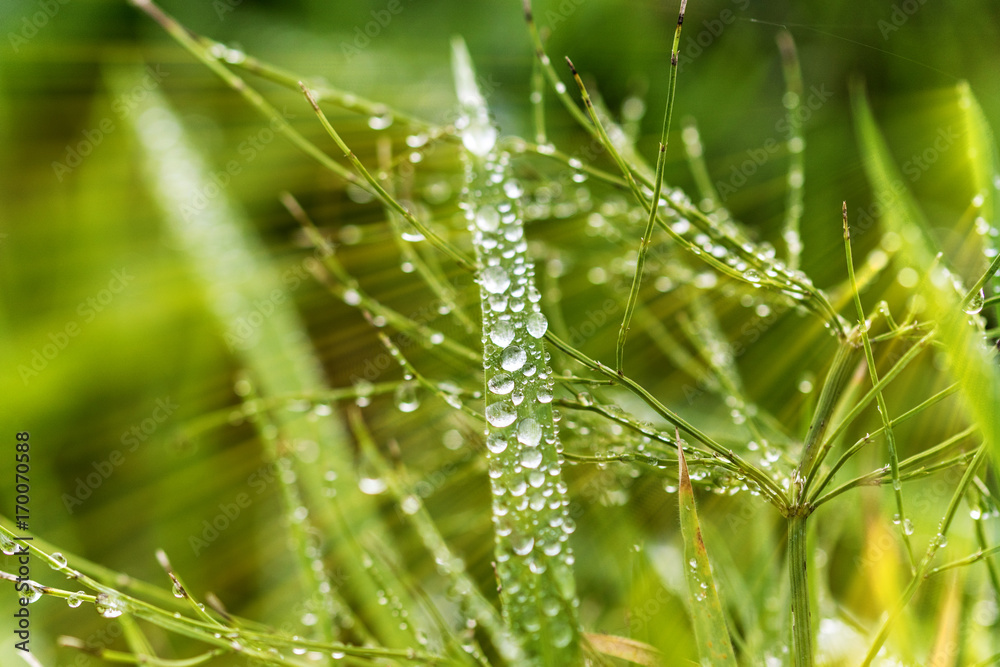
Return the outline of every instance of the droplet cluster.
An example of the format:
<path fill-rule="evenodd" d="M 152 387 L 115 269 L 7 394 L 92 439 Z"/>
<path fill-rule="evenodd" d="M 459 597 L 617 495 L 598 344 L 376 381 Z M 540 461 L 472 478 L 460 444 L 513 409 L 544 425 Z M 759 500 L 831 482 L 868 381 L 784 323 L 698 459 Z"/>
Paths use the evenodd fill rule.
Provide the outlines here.
<path fill-rule="evenodd" d="M 553 391 L 549 358 L 542 341 L 549 325 L 538 304 L 541 296 L 534 283 L 534 268 L 528 257 L 519 200 L 524 191 L 510 175 L 508 155 L 490 151 L 485 156 L 470 149 L 466 185 L 462 204 L 477 253 L 483 320 L 483 338 L 485 378 L 486 445 L 492 489 L 497 565 L 506 615 L 513 624 L 521 625 L 528 634 L 561 648 L 569 647 L 576 637 L 576 596 L 572 572 L 573 556 L 568 542 L 575 525 L 568 513 L 567 488 L 561 477 L 562 456 L 551 403 Z"/>

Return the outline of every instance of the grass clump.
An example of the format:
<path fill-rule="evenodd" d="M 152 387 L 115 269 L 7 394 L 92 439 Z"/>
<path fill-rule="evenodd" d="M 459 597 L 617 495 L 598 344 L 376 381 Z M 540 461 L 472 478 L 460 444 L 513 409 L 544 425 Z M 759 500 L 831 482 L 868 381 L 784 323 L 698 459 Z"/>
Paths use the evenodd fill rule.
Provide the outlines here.
<path fill-rule="evenodd" d="M 650 665 L 699 661 L 703 665 L 934 664 L 950 641 L 977 665 L 995 660 L 988 629 L 958 635 L 950 605 L 997 604 L 996 466 L 1000 459 L 1000 379 L 996 351 L 998 168 L 991 131 L 968 86 L 957 87 L 955 108 L 970 129 L 974 219 L 982 233 L 949 257 L 899 174 L 860 86 L 853 91 L 854 116 L 865 173 L 881 206 L 880 222 L 899 242 L 856 265 L 848 210 L 804 214 L 805 128 L 789 124 L 781 255 L 725 209 L 713 188 L 696 124 L 686 119 L 681 136 L 698 198 L 666 182 L 686 2 L 680 2 L 667 71 L 665 108 L 652 166 L 627 117 L 617 118 L 567 57 L 576 99 L 551 60 L 529 1 L 523 8 L 535 56 L 530 80 L 532 140 L 500 134 L 461 38 L 451 44 L 458 110 L 440 123 L 301 77 L 190 31 L 148 0 L 134 1 L 139 8 L 358 199 L 377 207 L 385 235 L 367 259 L 399 261 L 437 306 L 432 318 L 417 317 L 348 249 L 332 241 L 339 222 L 315 219 L 316 207 L 288 192 L 274 194 L 301 229 L 302 265 L 334 298 L 362 314 L 400 378 L 329 387 L 316 343 L 290 302 L 283 302 L 232 352 L 239 366 L 235 408 L 202 418 L 197 428 L 247 421 L 279 474 L 281 513 L 304 599 L 296 632 L 278 631 L 230 612 L 215 595 L 199 595 L 160 552 L 165 588 L 133 581 L 35 540 L 32 552 L 90 593 L 32 583 L 32 593 L 94 606 L 104 618 L 126 618 L 128 650 L 92 649 L 72 637 L 61 642 L 110 661 L 187 666 L 232 657 L 265 664 Z M 194 210 L 184 202 L 210 174 L 177 114 L 159 93 L 150 94 L 131 121 L 153 197 L 222 330 L 235 329 L 234 316 L 282 287 L 255 228 L 222 191 Z M 797 343 L 817 349 L 812 380 L 793 378 L 801 397 L 783 406 L 758 394 L 760 384 L 743 370 L 755 345 L 742 343 L 728 301 L 747 301 L 757 313 L 779 311 Z M 878 525 L 887 507 L 895 525 L 878 582 L 867 569 L 857 579 L 880 590 L 879 609 L 841 587 L 845 566 L 836 556 Z M 843 227 L 844 268 L 839 283 L 822 290 L 801 268 L 811 219 Z M 554 96 L 601 156 L 587 163 L 553 142 L 546 96 Z M 891 263 L 917 267 L 921 280 L 906 301 L 865 303 Z M 258 79 L 291 91 L 326 135 L 314 140 L 257 90 Z M 790 112 L 802 105 L 803 77 L 792 35 L 780 31 L 777 41 Z M 375 117 L 374 163 L 352 147 L 334 111 Z M 959 572 L 969 582 L 962 596 L 938 599 L 923 584 Z M 420 171 L 433 161 L 457 187 L 433 196 Z M 951 480 L 944 498 L 928 501 L 913 489 L 931 475 Z M 189 655 L 167 657 L 159 632 L 188 639 Z M 587 275 L 622 277 L 618 291 L 572 277 L 590 267 Z M 677 388 L 661 367 L 669 367 L 698 385 L 692 396 Z M 656 512 L 621 511 L 658 496 Z M 396 409 L 374 410 L 371 402 L 391 393 Z M 736 517 L 745 506 L 761 512 L 752 523 Z M 961 505 L 969 505 L 972 525 L 958 526 Z M 406 137 L 383 132 L 387 117 Z M 5 552 L 15 534 L 4 521 Z M 431 473 L 445 469 L 446 479 L 430 484 Z M 603 525 L 584 505 L 612 518 Z M 610 304 L 595 316 L 590 303 Z M 399 421 L 420 410 L 421 421 Z"/>

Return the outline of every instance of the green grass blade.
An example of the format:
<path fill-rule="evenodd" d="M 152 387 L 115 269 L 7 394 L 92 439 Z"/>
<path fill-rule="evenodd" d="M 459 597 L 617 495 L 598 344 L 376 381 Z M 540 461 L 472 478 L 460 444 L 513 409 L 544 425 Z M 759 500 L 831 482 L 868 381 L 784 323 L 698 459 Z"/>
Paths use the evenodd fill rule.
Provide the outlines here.
<path fill-rule="evenodd" d="M 496 536 L 495 553 L 505 618 L 529 657 L 530 665 L 573 665 L 581 662 L 572 553 L 567 540 L 575 525 L 567 514 L 566 488 L 561 478 L 562 457 L 551 403 L 553 386 L 543 341 L 548 324 L 540 309 L 518 201 L 519 186 L 510 176 L 507 155 L 496 150 L 497 131 L 490 121 L 464 42 L 457 38 L 453 43 L 453 60 L 457 91 L 462 113 L 464 155 L 468 170 L 464 202 L 476 251 L 483 320 L 488 462 L 493 492 L 493 516 Z"/>
<path fill-rule="evenodd" d="M 249 336 L 233 345 L 235 357 L 250 372 L 264 396 L 328 389 L 299 317 L 288 299 L 274 300 L 270 296 L 283 285 L 272 265 L 259 259 L 267 255 L 253 229 L 222 192 L 199 207 L 191 204 L 191 193 L 210 181 L 208 167 L 189 143 L 179 120 L 159 94 L 152 92 L 132 116 L 134 129 L 145 154 L 147 177 L 155 199 L 163 212 L 168 233 L 175 238 L 204 285 L 212 311 L 228 338 L 236 330 L 241 317 L 260 301 L 273 302 L 274 310 Z M 276 462 L 296 472 L 295 489 L 289 489 L 286 498 L 322 498 L 321 489 L 329 485 L 323 474 L 329 470 L 335 477 L 337 502 L 309 508 L 310 520 L 336 525 L 338 530 L 355 535 L 376 529 L 376 504 L 358 489 L 349 440 L 342 424 L 334 418 L 310 422 L 288 411 L 275 411 L 274 422 L 285 440 L 322 442 L 319 462 L 304 463 L 295 454 L 276 457 Z M 361 564 L 366 558 L 352 540 L 340 539 L 333 542 L 333 560 L 345 571 L 345 592 L 378 639 L 389 645 L 407 645 L 413 638 L 385 608 L 377 604 L 377 588 Z M 308 596 L 317 601 L 317 616 L 339 619 L 340 624 L 360 629 L 352 615 L 340 615 L 334 597 L 322 592 L 325 578 L 323 563 L 305 555 L 310 551 L 292 516 L 300 506 L 287 506 L 286 513 L 299 556 L 310 561 L 302 572 Z M 335 621 L 319 629 L 324 639 L 336 638 L 340 633 Z M 122 90 L 129 90 L 128 81 L 121 82 Z M 175 137 L 173 141 L 163 141 L 164 134 Z M 346 511 L 333 511 L 338 505 Z"/>
<path fill-rule="evenodd" d="M 678 487 L 681 531 L 684 543 L 684 569 L 690 592 L 690 608 L 702 665 L 735 667 L 737 663 L 727 627 L 724 613 L 718 595 L 696 509 L 693 488 L 678 433 L 679 481 Z"/>
<path fill-rule="evenodd" d="M 1000 412 L 996 409 L 1000 402 L 1000 369 L 997 365 L 995 351 L 984 346 L 981 332 L 969 324 L 968 317 L 961 307 L 961 298 L 955 291 L 949 275 L 940 266 L 927 284 L 928 316 L 939 321 L 940 336 L 947 358 L 950 373 L 960 384 L 970 417 L 979 427 L 995 463 L 1000 464 Z M 933 266 L 937 250 L 929 231 L 930 226 L 914 202 L 890 156 L 887 145 L 877 125 L 863 90 L 856 88 L 853 92 L 854 113 L 865 169 L 877 200 L 884 203 L 882 222 L 888 230 L 896 232 L 903 241 L 904 253 L 915 266 L 925 267 Z"/>

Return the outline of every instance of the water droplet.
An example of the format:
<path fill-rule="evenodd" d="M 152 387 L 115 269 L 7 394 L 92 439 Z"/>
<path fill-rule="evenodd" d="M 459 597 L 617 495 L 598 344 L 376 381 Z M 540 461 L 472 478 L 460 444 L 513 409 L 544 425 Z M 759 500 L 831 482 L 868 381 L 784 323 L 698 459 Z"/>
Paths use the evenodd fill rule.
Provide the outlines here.
<path fill-rule="evenodd" d="M 501 365 L 504 370 L 511 371 L 519 370 L 526 362 L 527 356 L 524 350 L 517 346 L 510 346 L 505 349 L 501 356 Z"/>
<path fill-rule="evenodd" d="M 548 322 L 544 315 L 540 313 L 533 313 L 527 317 L 526 328 L 529 334 L 536 338 L 541 338 L 547 332 Z"/>
<path fill-rule="evenodd" d="M 461 134 L 462 141 L 465 148 L 477 156 L 484 157 L 492 151 L 495 145 L 498 134 L 496 130 L 483 110 L 473 119 L 468 119 L 467 125 Z"/>
<path fill-rule="evenodd" d="M 514 387 L 514 383 L 513 379 L 509 374 L 501 373 L 491 378 L 488 382 L 488 388 L 491 393 L 499 395 L 505 395 L 511 392 Z"/>
<path fill-rule="evenodd" d="M 530 535 L 521 534 L 511 535 L 511 546 L 514 553 L 520 556 L 525 556 L 531 553 L 534 545 L 534 538 Z"/>
<path fill-rule="evenodd" d="M 537 448 L 527 449 L 522 453 L 520 460 L 521 465 L 526 468 L 531 469 L 537 468 L 542 463 L 542 455 L 541 450 Z M 544 505 L 544 499 L 543 501 L 543 507 Z"/>
<path fill-rule="evenodd" d="M 393 116 L 389 113 L 384 113 L 380 115 L 371 116 L 368 121 L 369 127 L 374 130 L 382 130 L 391 126 L 393 122 Z"/>
<path fill-rule="evenodd" d="M 61 552 L 55 552 L 51 554 L 52 560 L 57 567 L 65 567 L 67 564 L 67 559 Z"/>
<path fill-rule="evenodd" d="M 500 220 L 499 212 L 494 208 L 490 206 L 482 206 L 477 211 L 475 217 L 475 223 L 478 228 L 485 232 L 493 232 L 498 229 Z"/>
<path fill-rule="evenodd" d="M 538 446 L 542 435 L 542 431 L 541 427 L 535 419 L 529 418 L 525 418 L 519 424 L 517 430 L 517 437 L 520 443 L 533 448 Z"/>
<path fill-rule="evenodd" d="M 387 487 L 386 481 L 380 478 L 361 477 L 359 480 L 358 485 L 361 492 L 370 495 L 378 495 L 384 492 Z"/>
<path fill-rule="evenodd" d="M 394 396 L 394 401 L 397 408 L 402 412 L 407 413 L 414 412 L 420 405 L 420 401 L 417 392 L 417 382 L 405 382 L 397 386 Z"/>
<path fill-rule="evenodd" d="M 511 405 L 507 401 L 490 404 L 486 409 L 486 417 L 488 422 L 492 425 L 499 428 L 508 426 L 514 422 L 516 418 L 516 413 Z"/>
<path fill-rule="evenodd" d="M 95 600 L 95 608 L 98 613 L 105 618 L 116 618 L 122 615 L 124 608 L 122 601 L 115 597 L 107 593 L 99 593 Z"/>
<path fill-rule="evenodd" d="M 981 289 L 968 303 L 964 308 L 964 313 L 971 315 L 976 315 L 982 311 L 985 299 L 984 290 Z"/>
<path fill-rule="evenodd" d="M 487 437 L 486 444 L 488 450 L 495 454 L 499 454 L 505 451 L 508 445 L 507 439 L 500 434 L 494 432 Z"/>
<path fill-rule="evenodd" d="M 411 494 L 406 496 L 401 500 L 400 505 L 403 512 L 408 515 L 413 515 L 420 509 L 420 500 L 415 496 Z"/>
<path fill-rule="evenodd" d="M 184 598 L 186 595 L 184 590 L 179 583 L 175 582 L 172 587 L 172 592 L 175 598 Z"/>
<path fill-rule="evenodd" d="M 743 277 L 748 281 L 754 283 L 760 282 L 761 278 L 759 272 L 753 269 L 749 269 L 743 273 Z"/>
<path fill-rule="evenodd" d="M 5 534 L 0 533 L 0 552 L 8 556 L 16 554 L 18 552 L 18 548 L 14 541 Z"/>
<path fill-rule="evenodd" d="M 488 292 L 492 294 L 499 294 L 505 292 L 510 285 L 510 279 L 505 270 L 499 266 L 492 266 L 483 270 L 481 276 L 483 288 Z"/>
<path fill-rule="evenodd" d="M 491 341 L 499 347 L 505 348 L 513 341 L 515 334 L 514 326 L 511 322 L 501 320 L 494 325 L 490 330 L 489 335 Z"/>
<path fill-rule="evenodd" d="M 71 608 L 77 608 L 81 606 L 82 602 L 81 596 L 86 595 L 82 590 L 77 592 L 69 595 L 66 599 L 67 605 Z"/>
<path fill-rule="evenodd" d="M 42 589 L 36 582 L 29 580 L 26 582 L 26 590 L 22 590 L 22 598 L 26 599 L 29 604 L 36 602 L 42 595 Z"/>
<path fill-rule="evenodd" d="M 906 518 L 903 523 L 903 530 L 904 534 L 908 536 L 913 534 L 914 530 L 914 526 L 909 518 Z"/>

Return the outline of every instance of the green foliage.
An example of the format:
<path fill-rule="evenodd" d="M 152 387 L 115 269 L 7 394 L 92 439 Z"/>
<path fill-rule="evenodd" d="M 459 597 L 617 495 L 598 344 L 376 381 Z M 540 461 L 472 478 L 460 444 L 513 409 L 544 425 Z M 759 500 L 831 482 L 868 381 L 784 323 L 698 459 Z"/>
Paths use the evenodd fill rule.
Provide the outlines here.
<path fill-rule="evenodd" d="M 122 164 L 88 163 L 78 175 L 56 168 L 59 179 L 135 172 L 127 210 L 144 211 L 157 231 L 143 240 L 142 264 L 166 247 L 162 281 L 188 321 L 172 358 L 209 358 L 188 370 L 184 414 L 158 422 L 141 442 L 176 443 L 175 459 L 144 447 L 132 460 L 100 449 L 118 433 L 78 438 L 118 512 L 150 506 L 145 530 L 112 528 L 97 500 L 50 532 L 33 521 L 31 610 L 68 606 L 44 630 L 86 636 L 89 622 L 115 623 L 120 640 L 35 639 L 105 661 L 172 666 L 211 664 L 673 665 L 991 664 L 996 658 L 1000 370 L 996 353 L 1000 165 L 988 113 L 965 83 L 939 87 L 921 122 L 880 122 L 859 83 L 850 96 L 860 156 L 875 205 L 851 216 L 864 185 L 823 169 L 847 143 L 822 136 L 805 112 L 841 116 L 809 97 L 816 60 L 789 33 L 767 23 L 769 47 L 735 77 L 730 56 L 719 70 L 696 62 L 689 44 L 736 50 L 734 8 L 694 24 L 683 0 L 646 96 L 618 90 L 631 63 L 592 44 L 567 41 L 564 22 L 593 20 L 599 3 L 525 4 L 520 82 L 479 52 L 480 33 L 468 33 L 478 72 L 461 37 L 452 39 L 453 92 L 441 56 L 409 45 L 386 50 L 389 68 L 359 38 L 419 25 L 419 8 L 388 2 L 340 53 L 364 74 L 342 89 L 282 45 L 261 34 L 260 53 L 277 52 L 278 66 L 191 30 L 149 0 L 132 3 L 174 40 L 161 49 L 191 66 L 198 96 L 169 76 L 152 85 L 141 71 L 108 67 L 102 75 L 112 101 L 132 100 L 114 140 Z M 680 113 L 702 96 L 719 109 L 720 88 L 758 80 L 783 114 L 764 150 L 747 152 L 762 177 L 737 195 L 718 154 L 745 151 Z M 73 377 L 56 359 L 26 378 L 24 406 Z M 95 492 L 76 459 L 38 471 L 43 485 Z M 143 474 L 138 459 L 170 482 L 147 492 L 118 490 Z M 11 554 L 20 533 L 4 514 L 0 545 Z M 114 538 L 128 543 L 94 563 L 83 556 Z M 734 98 L 720 106 L 748 124 L 755 111 Z M 248 139 L 212 129 L 215 116 L 231 118 Z M 646 105 L 663 110 L 662 123 L 643 133 Z M 772 216 L 740 203 L 746 196 L 776 205 Z M 196 530 L 204 506 L 225 519 Z M 126 340 L 136 318 L 108 322 Z M 914 142 L 917 161 L 892 157 Z M 926 135 L 942 168 L 927 163 Z M 951 576 L 948 595 L 932 584 Z"/>

